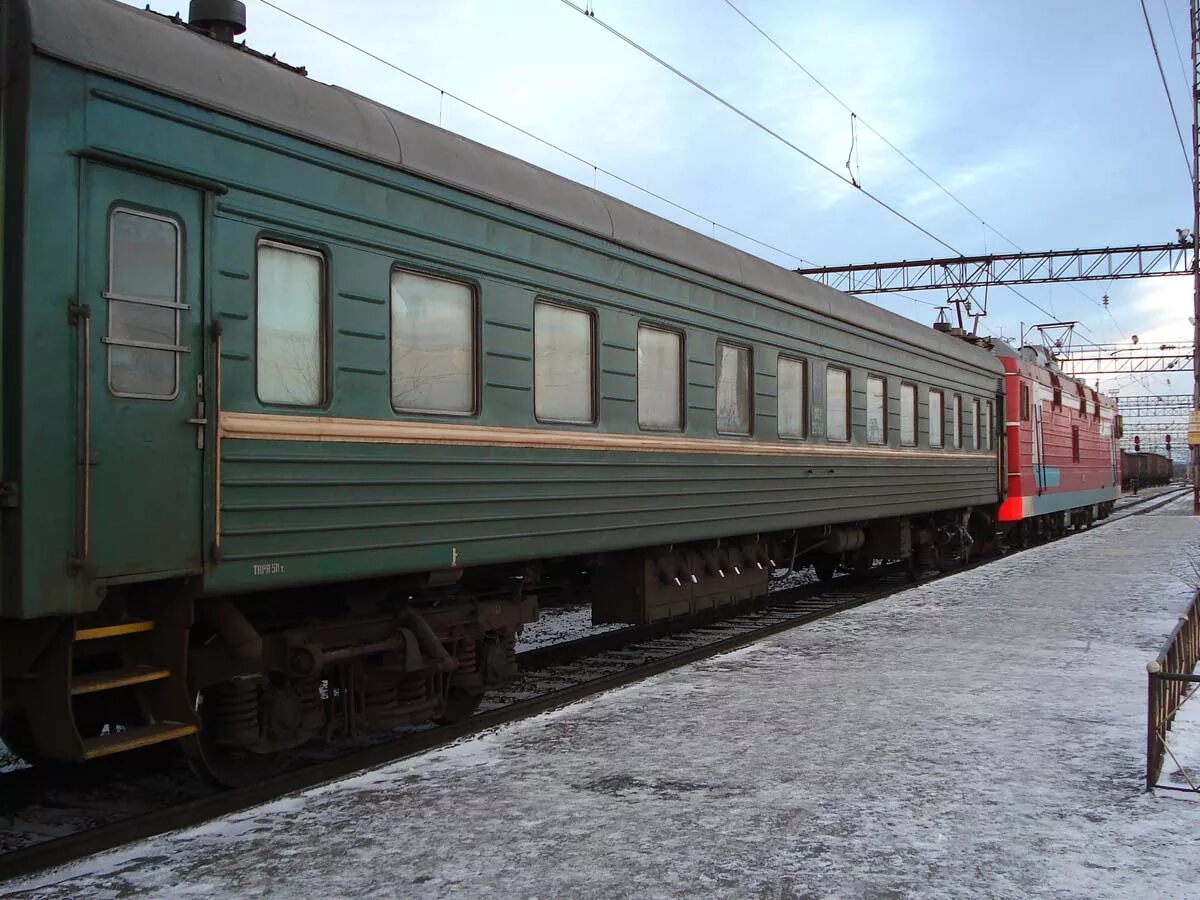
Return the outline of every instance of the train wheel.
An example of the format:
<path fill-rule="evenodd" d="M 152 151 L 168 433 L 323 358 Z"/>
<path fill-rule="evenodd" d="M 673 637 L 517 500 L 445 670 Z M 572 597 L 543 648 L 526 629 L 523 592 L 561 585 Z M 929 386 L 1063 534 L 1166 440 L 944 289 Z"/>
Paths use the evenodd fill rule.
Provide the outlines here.
<path fill-rule="evenodd" d="M 199 732 L 182 740 L 182 748 L 189 765 L 198 776 L 218 788 L 240 788 L 265 780 L 280 772 L 283 766 L 283 758 L 281 753 L 254 753 L 245 748 L 218 743 L 210 737 L 215 731 L 212 720 L 216 714 L 212 707 L 216 704 L 209 702 L 209 710 L 204 709 L 207 691 L 201 691 L 196 695 L 195 706 L 201 725 Z"/>

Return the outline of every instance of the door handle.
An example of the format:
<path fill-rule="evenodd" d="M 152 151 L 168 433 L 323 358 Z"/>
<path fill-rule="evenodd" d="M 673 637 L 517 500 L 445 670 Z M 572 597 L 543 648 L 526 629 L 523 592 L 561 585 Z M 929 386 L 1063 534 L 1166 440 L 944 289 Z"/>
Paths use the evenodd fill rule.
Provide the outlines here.
<path fill-rule="evenodd" d="M 203 450 L 204 446 L 205 427 L 208 423 L 206 412 L 205 403 L 201 392 L 196 402 L 194 416 L 186 420 L 187 424 L 197 426 L 196 439 L 196 449 Z M 202 383 L 198 378 L 198 390 L 202 391 Z"/>

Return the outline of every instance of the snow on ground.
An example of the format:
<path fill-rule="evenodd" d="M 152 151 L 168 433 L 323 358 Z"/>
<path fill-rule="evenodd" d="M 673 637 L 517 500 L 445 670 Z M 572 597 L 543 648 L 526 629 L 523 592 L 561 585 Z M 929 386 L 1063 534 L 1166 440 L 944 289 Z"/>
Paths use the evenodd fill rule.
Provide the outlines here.
<path fill-rule="evenodd" d="M 592 625 L 590 603 L 549 606 L 540 609 L 538 620 L 524 626 L 518 638 L 517 647 L 518 652 L 581 638 L 625 627 L 620 624 Z"/>
<path fill-rule="evenodd" d="M 181 897 L 710 897 L 1180 897 L 1200 895 L 1200 802 L 1142 793 L 1146 667 L 1194 590 L 1200 528 L 1187 497 L 1156 514 L 1134 517 L 960 574 L 745 648 L 474 739 L 197 828 L 152 840 L 7 887 L 12 896 L 113 898 L 146 895 Z M 1200 727 L 1171 739 L 1178 751 L 1200 758 Z"/>
<path fill-rule="evenodd" d="M 1151 498 L 1180 490 L 1188 485 L 1183 482 L 1174 482 L 1167 485 L 1146 488 L 1142 488 L 1138 493 L 1128 492 L 1123 493 L 1114 503 L 1114 508 L 1118 510 Z"/>

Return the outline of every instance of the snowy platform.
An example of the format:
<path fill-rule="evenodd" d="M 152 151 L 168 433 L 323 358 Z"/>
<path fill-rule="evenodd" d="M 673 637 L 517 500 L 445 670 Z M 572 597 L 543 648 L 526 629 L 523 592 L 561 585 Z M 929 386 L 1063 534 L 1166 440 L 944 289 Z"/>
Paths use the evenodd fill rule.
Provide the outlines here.
<path fill-rule="evenodd" d="M 1200 897 L 1200 801 L 1142 793 L 1146 667 L 1192 593 L 1200 563 L 1200 520 L 1189 518 L 1190 497 L 1153 514 L 1127 519 L 788 633 L 767 642 L 413 759 L 195 829 L 159 838 L 24 883 L 0 886 L 18 896 L 113 898 L 144 894 L 177 897 L 762 897 L 839 896 L 1006 897 Z M 1187 762 L 1200 762 L 1200 716 L 1193 714 L 1171 742 Z"/>

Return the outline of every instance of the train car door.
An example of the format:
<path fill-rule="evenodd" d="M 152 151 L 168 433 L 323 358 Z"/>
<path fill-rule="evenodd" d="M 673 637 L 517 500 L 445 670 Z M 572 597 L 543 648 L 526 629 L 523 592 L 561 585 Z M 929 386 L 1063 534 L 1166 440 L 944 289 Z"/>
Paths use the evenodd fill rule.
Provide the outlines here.
<path fill-rule="evenodd" d="M 202 197 L 197 191 L 172 182 L 87 162 L 83 174 L 79 305 L 87 309 L 89 335 L 81 442 L 89 457 L 81 488 L 83 564 L 91 577 L 183 574 L 202 569 L 202 464 L 205 415 L 201 301 Z"/>

